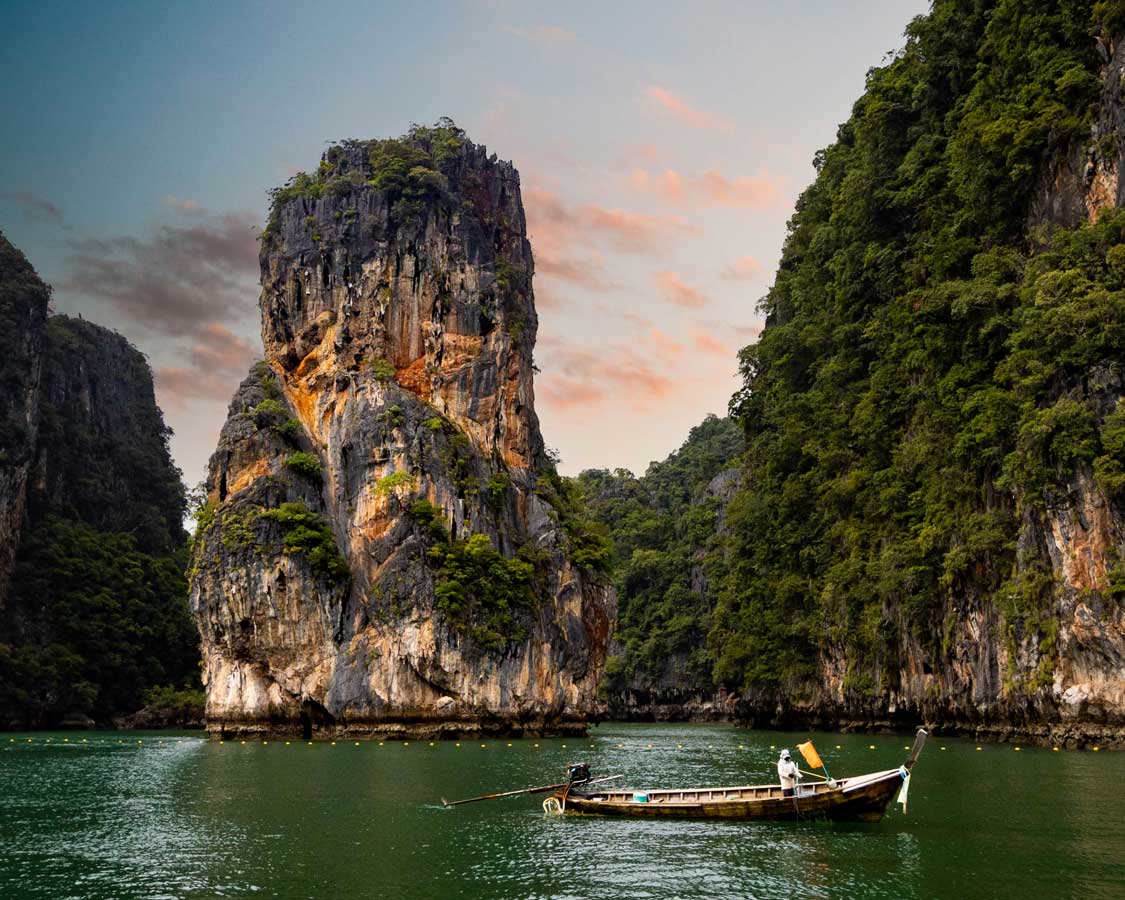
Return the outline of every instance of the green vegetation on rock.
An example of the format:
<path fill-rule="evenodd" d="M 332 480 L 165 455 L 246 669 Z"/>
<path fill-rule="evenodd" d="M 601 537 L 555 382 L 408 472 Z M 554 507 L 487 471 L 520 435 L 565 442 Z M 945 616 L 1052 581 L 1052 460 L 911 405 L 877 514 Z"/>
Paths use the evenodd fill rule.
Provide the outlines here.
<path fill-rule="evenodd" d="M 523 629 L 519 627 L 515 614 L 518 610 L 531 608 L 534 604 L 533 581 L 536 569 L 532 562 L 518 558 L 507 558 L 496 550 L 487 535 L 476 533 L 464 541 L 434 543 L 427 554 L 436 568 L 435 597 L 439 608 L 453 620 L 458 628 L 470 631 L 476 641 L 490 646 L 522 638 Z"/>
<path fill-rule="evenodd" d="M 417 224 L 433 203 L 446 204 L 450 202 L 448 175 L 450 168 L 460 156 L 465 139 L 463 131 L 447 118 L 442 118 L 432 127 L 414 125 L 407 134 L 396 139 L 345 142 L 328 148 L 315 174 L 298 173 L 284 187 L 271 191 L 271 212 L 262 238 L 268 239 L 278 232 L 280 209 L 296 199 L 315 201 L 326 196 L 348 196 L 368 186 L 384 194 L 391 222 L 396 225 Z M 345 167 L 350 151 L 357 148 L 365 152 L 366 170 Z M 355 209 L 349 209 L 342 218 L 350 221 L 356 217 Z M 318 220 L 313 216 L 305 216 L 305 222 L 310 228 Z M 320 234 L 313 234 L 314 240 L 320 241 Z"/>
<path fill-rule="evenodd" d="M 885 691 L 885 675 L 900 663 L 902 628 L 940 666 L 949 629 L 950 597 L 979 597 L 1003 611 L 1010 646 L 1030 640 L 1049 655 L 1055 626 L 1047 612 L 1054 587 L 1035 561 L 1017 556 L 1017 540 L 1025 510 L 1043 510 L 1091 470 L 1109 494 L 1119 497 L 1123 461 L 1120 419 L 1112 410 L 1120 394 L 1125 332 L 1125 214 L 1115 209 L 1074 230 L 1028 231 L 1029 205 L 1045 160 L 1087 137 L 1099 86 L 1092 3 L 1071 1 L 1055 4 L 937 0 L 930 15 L 911 23 L 906 48 L 890 64 L 869 73 L 866 90 L 834 144 L 817 156 L 818 177 L 797 204 L 775 283 L 762 305 L 768 323 L 758 343 L 741 351 L 744 386 L 731 405 L 747 432 L 747 485 L 729 509 L 731 574 L 719 596 L 709 643 L 718 683 L 737 689 L 772 688 L 811 676 L 817 655 L 832 651 L 849 659 L 845 688 L 858 696 Z"/>
<path fill-rule="evenodd" d="M 320 461 L 316 455 L 303 451 L 298 451 L 289 455 L 285 461 L 285 466 L 289 469 L 312 481 L 319 483 L 323 477 L 323 471 Z"/>
<path fill-rule="evenodd" d="M 683 446 L 664 461 L 651 464 L 643 477 L 637 478 L 626 470 L 586 470 L 576 479 L 591 517 L 608 529 L 612 542 L 612 566 L 619 607 L 616 637 L 622 652 L 611 659 L 604 685 L 611 692 L 663 681 L 680 690 L 694 689 L 706 693 L 711 687 L 711 660 L 705 639 L 710 627 L 710 614 L 725 568 L 722 536 L 718 532 L 718 500 L 703 496 L 708 485 L 720 472 L 736 468 L 744 445 L 740 427 L 730 420 L 711 416 L 691 431 Z M 677 665 L 675 676 L 668 668 Z"/>
<path fill-rule="evenodd" d="M 304 504 L 297 502 L 286 502 L 276 509 L 265 509 L 259 513 L 258 518 L 278 524 L 282 531 L 282 550 L 288 554 L 299 554 L 305 557 L 314 571 L 331 582 L 342 583 L 350 577 L 350 572 L 346 561 L 340 553 L 330 525 L 323 517 L 309 510 Z"/>

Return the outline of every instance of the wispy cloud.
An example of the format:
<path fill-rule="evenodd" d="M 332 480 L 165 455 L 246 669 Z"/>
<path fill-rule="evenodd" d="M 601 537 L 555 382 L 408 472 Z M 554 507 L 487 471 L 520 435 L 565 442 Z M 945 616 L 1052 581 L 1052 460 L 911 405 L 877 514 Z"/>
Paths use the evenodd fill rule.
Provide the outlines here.
<path fill-rule="evenodd" d="M 682 351 L 673 350 L 670 355 L 668 346 L 650 335 L 629 345 L 617 344 L 600 348 L 555 341 L 544 355 L 544 374 L 537 379 L 537 390 L 546 403 L 558 410 L 566 410 L 614 402 L 638 411 L 649 410 L 683 386 L 684 379 L 678 375 L 673 364 Z"/>
<path fill-rule="evenodd" d="M 644 97 L 650 107 L 665 115 L 672 117 L 694 128 L 719 131 L 725 133 L 733 131 L 733 123 L 728 119 L 711 112 L 695 108 L 676 94 L 662 87 L 653 85 L 645 88 Z"/>
<path fill-rule="evenodd" d="M 764 273 L 764 269 L 761 263 L 751 255 L 745 255 L 727 264 L 722 270 L 720 274 L 724 280 L 733 281 L 759 281 Z"/>
<path fill-rule="evenodd" d="M 689 329 L 689 336 L 694 346 L 700 351 L 721 357 L 732 358 L 736 352 L 737 347 L 721 339 L 717 331 L 711 328 L 693 327 Z"/>
<path fill-rule="evenodd" d="M 556 45 L 573 43 L 576 38 L 575 32 L 556 25 L 517 26 L 508 24 L 502 24 L 498 27 L 501 31 L 535 43 Z"/>
<path fill-rule="evenodd" d="M 0 192 L 0 204 L 12 206 L 22 211 L 25 223 L 51 223 L 64 228 L 68 228 L 60 208 L 52 202 L 31 192 L 22 191 Z"/>
<path fill-rule="evenodd" d="M 258 269 L 257 217 L 244 211 L 205 216 L 189 225 L 159 225 L 151 235 L 79 240 L 72 243 L 75 252 L 69 260 L 69 273 L 61 285 L 65 290 L 105 302 L 129 324 L 153 334 L 175 337 L 196 336 L 207 323 L 239 321 L 256 309 Z"/>
<path fill-rule="evenodd" d="M 595 292 L 613 291 L 620 287 L 606 272 L 606 252 L 640 255 L 656 255 L 666 251 L 677 239 L 699 235 L 701 230 L 677 216 L 655 216 L 591 204 L 569 205 L 555 191 L 533 186 L 523 191 L 530 236 L 534 247 L 537 273 L 550 282 L 558 280 Z"/>
<path fill-rule="evenodd" d="M 672 204 L 683 206 L 722 206 L 752 208 L 773 206 L 780 201 L 781 192 L 777 183 L 768 176 L 762 175 L 730 178 L 716 171 L 707 171 L 697 175 L 681 173 L 671 169 L 655 172 L 642 168 L 634 168 L 630 175 L 630 185 L 639 192 L 655 195 Z"/>
<path fill-rule="evenodd" d="M 160 366 L 155 369 L 154 375 L 162 405 L 174 409 L 180 409 L 193 399 L 228 401 L 238 383 L 244 376 L 251 362 L 262 354 L 260 350 L 244 339 L 219 323 L 210 322 L 199 326 L 196 340 L 183 355 L 183 364 Z"/>
<path fill-rule="evenodd" d="M 654 274 L 654 281 L 666 300 L 675 305 L 683 308 L 696 309 L 702 308 L 708 304 L 708 298 L 699 290 L 687 284 L 673 271 L 665 270 Z"/>
<path fill-rule="evenodd" d="M 169 208 L 179 213 L 187 215 L 203 215 L 205 212 L 204 208 L 198 201 L 188 198 L 179 198 L 173 195 L 168 195 L 161 199 L 163 204 Z"/>

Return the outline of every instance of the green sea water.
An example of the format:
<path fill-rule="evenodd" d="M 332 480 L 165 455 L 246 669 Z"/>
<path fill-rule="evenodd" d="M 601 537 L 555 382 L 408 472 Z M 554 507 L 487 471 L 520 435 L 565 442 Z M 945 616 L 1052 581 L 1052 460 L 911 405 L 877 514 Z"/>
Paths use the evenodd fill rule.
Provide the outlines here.
<path fill-rule="evenodd" d="M 521 797 L 445 809 L 439 801 L 558 780 L 565 763 L 585 759 L 599 775 L 624 774 L 623 786 L 693 786 L 773 781 L 775 751 L 810 736 L 707 725 L 601 725 L 585 740 L 545 740 L 396 743 L 210 742 L 193 733 L 62 733 L 0 736 L 0 898 L 363 898 L 1042 897 L 1125 898 L 1125 753 L 1052 751 L 933 738 L 914 772 L 906 816 L 896 803 L 880 825 L 834 825 L 829 823 L 657 822 L 544 816 L 538 797 Z M 842 776 L 899 765 L 907 737 L 812 734 L 831 773 Z"/>

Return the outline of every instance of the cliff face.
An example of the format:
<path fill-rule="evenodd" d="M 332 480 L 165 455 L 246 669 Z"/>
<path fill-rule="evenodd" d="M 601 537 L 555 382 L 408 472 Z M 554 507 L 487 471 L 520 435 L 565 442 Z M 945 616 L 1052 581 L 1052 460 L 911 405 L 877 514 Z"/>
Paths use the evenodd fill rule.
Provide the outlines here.
<path fill-rule="evenodd" d="M 593 517 L 607 528 L 615 543 L 615 580 L 619 601 L 619 617 L 602 688 L 602 714 L 611 719 L 650 720 L 718 719 L 734 715 L 737 693 L 715 684 L 706 645 L 713 607 L 727 575 L 728 509 L 743 479 L 737 460 L 744 448 L 740 427 L 733 421 L 710 416 L 691 431 L 683 445 L 663 461 L 652 463 L 641 478 L 626 471 L 588 470 L 577 479 Z"/>
<path fill-rule="evenodd" d="M 3 475 L 5 520 L 3 546 L 12 571 L 0 607 L 0 725 L 23 728 L 103 722 L 138 709 L 150 687 L 191 685 L 197 676 L 196 640 L 187 610 L 184 565 L 184 490 L 167 448 L 168 433 L 155 400 L 151 375 L 145 358 L 120 335 L 80 319 L 45 315 L 48 291 L 22 256 L 4 241 L 0 246 L 8 264 L 0 274 L 0 313 L 8 326 L 3 333 L 6 413 Z"/>
<path fill-rule="evenodd" d="M 51 513 L 77 519 L 102 532 L 119 532 L 133 534 L 139 548 L 146 553 L 169 554 L 183 549 L 186 538 L 183 528 L 184 496 L 179 470 L 173 464 L 167 448 L 168 430 L 156 401 L 151 373 L 143 355 L 118 333 L 84 320 L 56 314 L 49 319 L 40 392 L 42 411 L 39 439 L 27 497 L 33 520 Z"/>
<path fill-rule="evenodd" d="M 584 539 L 546 459 L 533 404 L 532 357 L 537 325 L 531 286 L 533 266 L 516 173 L 447 123 L 394 141 L 350 142 L 328 150 L 316 177 L 301 176 L 277 194 L 262 252 L 262 330 L 267 359 L 240 388 L 210 467 L 208 506 L 197 537 L 190 598 L 202 637 L 209 728 L 214 731 L 262 729 L 375 733 L 534 732 L 583 728 L 604 663 L 605 647 L 615 610 L 612 589 L 572 560 Z"/>
<path fill-rule="evenodd" d="M 818 177 L 799 202 L 774 285 L 761 307 L 768 320 L 759 344 L 742 352 L 745 389 L 734 399 L 748 442 L 743 488 L 728 507 L 730 576 L 719 593 L 709 639 L 718 684 L 738 690 L 740 718 L 762 724 L 909 728 L 920 723 L 983 735 L 1075 743 L 1125 743 L 1125 379 L 1125 215 L 1119 175 L 1125 138 L 1120 22 L 1108 5 L 1079 3 L 1071 8 L 937 0 L 930 14 L 910 24 L 906 48 L 891 64 L 874 71 L 836 143 L 817 157 Z"/>
<path fill-rule="evenodd" d="M 42 370 L 43 344 L 50 292 L 20 251 L 0 233 L 0 609 L 4 608 L 24 514 L 27 478 L 36 447 L 39 422 L 39 384 Z"/>

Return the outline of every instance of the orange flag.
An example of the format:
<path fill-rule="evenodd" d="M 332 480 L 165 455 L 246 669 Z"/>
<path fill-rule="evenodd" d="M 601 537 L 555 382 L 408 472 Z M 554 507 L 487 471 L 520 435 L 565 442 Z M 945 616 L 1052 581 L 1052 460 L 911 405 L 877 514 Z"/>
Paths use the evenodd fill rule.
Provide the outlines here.
<path fill-rule="evenodd" d="M 816 750 L 811 740 L 796 746 L 811 768 L 823 768 L 823 763 Z"/>

